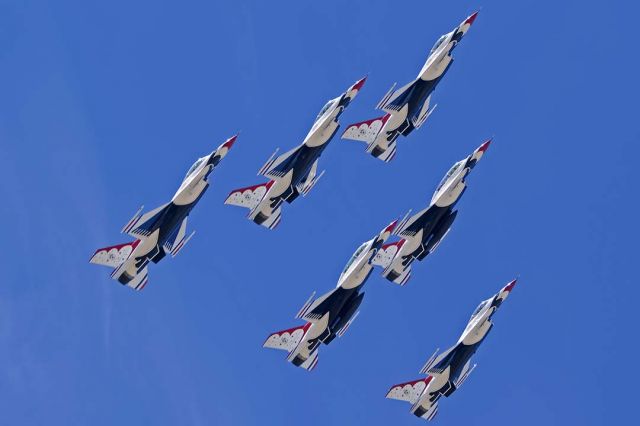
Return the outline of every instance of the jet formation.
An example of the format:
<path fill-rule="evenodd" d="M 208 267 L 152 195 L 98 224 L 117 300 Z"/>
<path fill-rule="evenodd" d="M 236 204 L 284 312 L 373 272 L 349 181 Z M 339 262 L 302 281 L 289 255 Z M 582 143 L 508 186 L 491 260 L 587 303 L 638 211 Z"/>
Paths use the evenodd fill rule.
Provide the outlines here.
<path fill-rule="evenodd" d="M 435 251 L 449 232 L 457 216 L 456 205 L 467 188 L 467 178 L 488 149 L 492 140 L 487 140 L 465 158 L 455 163 L 437 186 L 429 204 L 416 214 L 407 213 L 403 219 L 392 222 L 373 237 L 359 246 L 346 264 L 334 289 L 315 299 L 315 291 L 297 313 L 296 318 L 302 320 L 303 324 L 270 334 L 262 347 L 287 351 L 287 362 L 311 372 L 317 365 L 319 348 L 344 335 L 358 315 L 365 294 L 362 290 L 375 267 L 380 267 L 384 278 L 403 287 L 412 276 L 412 263 L 422 260 Z M 227 140 L 211 153 L 198 159 L 190 168 L 175 194 L 169 202 L 142 215 L 143 206 L 122 229 L 133 241 L 96 250 L 89 262 L 113 268 L 112 278 L 122 284 L 140 292 L 148 282 L 148 264 L 160 262 L 168 253 L 175 258 L 195 233 L 187 234 L 188 216 L 210 186 L 209 176 L 227 154 L 237 139 L 237 135 Z M 366 77 L 357 81 L 339 96 L 328 101 L 320 111 L 301 144 L 278 157 L 278 148 L 257 173 L 268 181 L 231 191 L 223 203 L 249 209 L 248 220 L 272 230 L 281 222 L 282 207 L 309 193 L 324 173 L 319 166 L 320 157 L 340 127 L 339 119 L 365 84 Z M 367 143 L 366 152 L 387 163 L 396 156 L 397 141 L 400 136 L 407 136 L 423 125 L 435 109 L 431 100 L 434 91 L 453 63 L 453 52 L 477 18 L 477 12 L 469 16 L 450 32 L 441 36 L 432 48 L 424 65 L 415 79 L 395 91 L 395 83 L 375 107 L 385 112 L 383 116 L 348 126 L 341 138 Z M 439 355 L 437 350 L 420 371 L 426 378 L 392 386 L 386 397 L 412 403 L 411 412 L 418 417 L 431 421 L 438 413 L 438 402 L 442 396 L 447 397 L 460 388 L 475 367 L 470 360 L 493 327 L 492 317 L 516 285 L 515 279 L 489 299 L 482 302 L 474 312 L 456 344 Z M 387 242 L 393 235 L 398 241 Z"/>

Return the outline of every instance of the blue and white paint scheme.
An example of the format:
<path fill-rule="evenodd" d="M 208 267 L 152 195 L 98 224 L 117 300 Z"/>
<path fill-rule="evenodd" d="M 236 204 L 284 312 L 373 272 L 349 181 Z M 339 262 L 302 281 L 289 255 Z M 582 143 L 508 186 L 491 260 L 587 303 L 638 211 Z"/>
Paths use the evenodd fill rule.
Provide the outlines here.
<path fill-rule="evenodd" d="M 336 288 L 314 300 L 315 291 L 299 311 L 296 318 L 308 321 L 303 325 L 273 333 L 264 342 L 263 347 L 284 350 L 288 352 L 287 360 L 297 366 L 310 371 L 317 365 L 319 347 L 321 343 L 328 345 L 336 336 L 342 337 L 359 313 L 357 310 L 363 299 L 364 293 L 360 291 L 373 269 L 372 261 L 376 253 L 391 234 L 397 222 L 397 220 L 386 227 L 372 239 L 361 244 L 347 263 L 340 276 Z"/>
<path fill-rule="evenodd" d="M 391 387 L 386 396 L 387 398 L 405 401 L 412 404 L 411 411 L 415 416 L 431 421 L 438 413 L 438 400 L 443 396 L 448 397 L 462 385 L 477 365 L 471 365 L 471 359 L 493 326 L 492 317 L 509 295 L 516 284 L 516 280 L 513 280 L 492 297 L 480 303 L 472 315 L 465 329 L 456 344 L 439 355 L 437 350 L 419 372 L 428 376 L 424 378 L 395 385 Z"/>
<path fill-rule="evenodd" d="M 363 142 L 367 144 L 366 152 L 383 161 L 388 162 L 394 158 L 396 151 L 396 141 L 400 135 L 407 136 L 415 129 L 420 128 L 435 109 L 435 105 L 430 107 L 432 93 L 453 62 L 452 52 L 470 28 L 477 16 L 477 12 L 467 18 L 451 32 L 441 36 L 430 51 L 427 61 L 416 78 L 402 88 L 395 90 L 395 83 L 378 104 L 376 108 L 386 112 L 383 116 L 358 123 L 348 126 L 341 138 Z"/>
<path fill-rule="evenodd" d="M 225 203 L 250 209 L 248 218 L 254 222 L 272 230 L 281 222 L 281 206 L 283 202 L 291 203 L 301 194 L 305 197 L 315 185 L 325 171 L 318 173 L 318 166 L 319 158 L 339 128 L 339 117 L 365 84 L 366 77 L 353 84 L 345 93 L 327 102 L 315 119 L 314 124 L 301 145 L 275 158 L 278 149 L 260 170 L 257 174 L 269 178 L 268 182 L 231 191 Z"/>
<path fill-rule="evenodd" d="M 148 262 L 158 263 L 167 253 L 175 257 L 192 237 L 194 232 L 187 236 L 187 218 L 210 184 L 208 177 L 213 170 L 226 155 L 237 139 L 237 134 L 226 141 L 211 153 L 198 159 L 189 170 L 179 188 L 169 203 L 163 205 L 142 215 L 143 206 L 124 227 L 121 231 L 137 239 L 128 243 L 98 249 L 90 259 L 91 263 L 104 265 L 114 268 L 111 277 L 121 283 L 138 291 L 143 289 L 148 281 Z"/>
<path fill-rule="evenodd" d="M 448 233 L 457 215 L 457 210 L 453 209 L 467 188 L 466 178 L 489 147 L 491 140 L 487 140 L 470 155 L 464 159 L 455 163 L 450 169 L 437 187 L 429 206 L 411 217 L 409 212 L 396 228 L 394 235 L 401 236 L 400 240 L 385 245 L 379 250 L 373 263 L 383 268 L 383 276 L 396 284 L 404 285 L 409 281 L 411 274 L 411 265 L 416 260 L 421 261 L 428 255 L 433 253 Z"/>

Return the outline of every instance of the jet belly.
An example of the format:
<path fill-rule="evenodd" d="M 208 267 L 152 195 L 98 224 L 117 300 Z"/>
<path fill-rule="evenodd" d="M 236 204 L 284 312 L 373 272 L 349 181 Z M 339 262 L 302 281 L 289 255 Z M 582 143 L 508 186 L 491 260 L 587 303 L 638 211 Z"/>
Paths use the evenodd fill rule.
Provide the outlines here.
<path fill-rule="evenodd" d="M 438 79 L 442 77 L 453 60 L 453 58 L 449 54 L 449 49 L 443 51 L 435 57 L 432 61 L 430 57 L 429 59 L 423 68 L 419 76 L 420 79 L 424 81 L 432 81 Z"/>

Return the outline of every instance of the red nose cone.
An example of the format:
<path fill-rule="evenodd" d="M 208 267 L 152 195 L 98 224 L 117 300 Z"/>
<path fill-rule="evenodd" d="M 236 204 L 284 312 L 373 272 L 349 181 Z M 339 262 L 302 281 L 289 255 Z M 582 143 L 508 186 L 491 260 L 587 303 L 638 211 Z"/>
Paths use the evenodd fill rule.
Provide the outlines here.
<path fill-rule="evenodd" d="M 476 150 L 484 153 L 488 148 L 492 141 L 492 139 L 490 139 L 486 141 Z"/>
<path fill-rule="evenodd" d="M 398 222 L 398 220 L 396 220 L 390 224 L 387 228 L 385 228 L 384 232 L 387 232 L 392 233 L 395 228 Z"/>
<path fill-rule="evenodd" d="M 355 90 L 359 91 L 363 86 L 366 81 L 367 77 L 365 75 L 365 77 L 355 83 L 351 88 L 351 90 Z"/>
<path fill-rule="evenodd" d="M 503 291 L 511 292 L 512 288 L 513 289 L 517 282 L 517 278 L 509 283 L 504 287 Z"/>
<path fill-rule="evenodd" d="M 238 136 L 237 134 L 227 140 L 223 145 L 224 146 L 228 149 L 229 149 L 232 147 L 236 140 Z"/>
<path fill-rule="evenodd" d="M 472 25 L 476 18 L 478 14 L 478 12 L 475 12 L 465 20 L 464 24 Z"/>

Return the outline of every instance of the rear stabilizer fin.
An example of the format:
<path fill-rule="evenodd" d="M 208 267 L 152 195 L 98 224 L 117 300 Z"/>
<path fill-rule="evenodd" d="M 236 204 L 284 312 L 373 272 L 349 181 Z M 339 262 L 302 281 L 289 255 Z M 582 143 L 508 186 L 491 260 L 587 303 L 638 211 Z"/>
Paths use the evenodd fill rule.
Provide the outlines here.
<path fill-rule="evenodd" d="M 89 261 L 91 263 L 117 268 L 127 260 L 140 242 L 140 240 L 134 240 L 134 241 L 98 249 L 92 256 Z"/>

